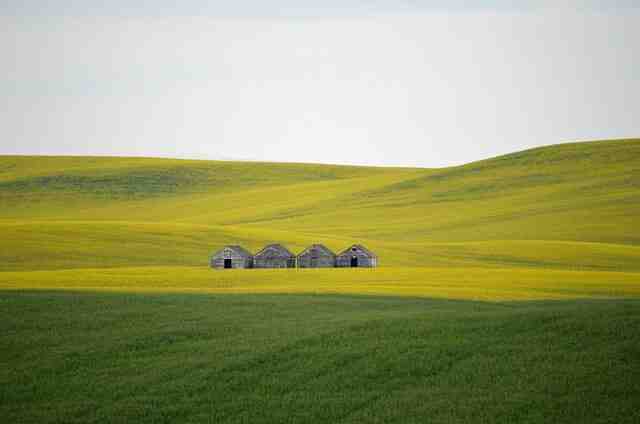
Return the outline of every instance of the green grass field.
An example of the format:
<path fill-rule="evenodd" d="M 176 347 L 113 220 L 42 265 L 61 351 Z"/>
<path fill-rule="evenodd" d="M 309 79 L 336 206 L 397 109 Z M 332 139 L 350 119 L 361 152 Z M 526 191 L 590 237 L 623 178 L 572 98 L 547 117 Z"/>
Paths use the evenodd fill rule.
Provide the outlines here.
<path fill-rule="evenodd" d="M 638 423 L 639 409 L 640 305 L 639 300 L 524 302 L 516 304 L 358 296 L 302 295 L 107 294 L 25 291 L 2 295 L 3 359 L 0 375 L 3 422 L 124 422 L 210 422 L 255 423 L 286 422 L 405 423 L 485 422 L 489 423 L 590 422 Z"/>
<path fill-rule="evenodd" d="M 129 158 L 43 157 L 0 156 L 0 388 L 0 417 L 7 422 L 639 422 L 640 347 L 640 139 L 556 145 L 451 168 L 421 169 Z M 380 269 L 214 271 L 207 268 L 209 254 L 226 244 L 242 244 L 254 252 L 269 242 L 282 242 L 295 252 L 318 241 L 338 251 L 358 241 L 379 254 Z"/>

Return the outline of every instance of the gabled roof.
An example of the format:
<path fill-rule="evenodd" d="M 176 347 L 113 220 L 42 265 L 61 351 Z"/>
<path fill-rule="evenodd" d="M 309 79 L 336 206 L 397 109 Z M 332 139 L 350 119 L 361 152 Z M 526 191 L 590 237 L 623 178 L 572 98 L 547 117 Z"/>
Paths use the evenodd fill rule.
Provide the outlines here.
<path fill-rule="evenodd" d="M 229 245 L 225 246 L 214 254 L 214 256 L 219 254 L 220 253 L 225 249 L 230 249 L 241 255 L 245 257 L 252 257 L 252 254 L 241 246 L 237 245 Z"/>
<path fill-rule="evenodd" d="M 264 248 L 254 255 L 254 257 L 257 257 L 264 254 L 268 249 L 273 249 L 278 251 L 282 256 L 294 257 L 296 256 L 285 247 L 281 244 L 277 243 L 273 244 L 270 244 L 264 247 Z"/>
<path fill-rule="evenodd" d="M 313 244 L 301 252 L 298 256 L 299 257 L 310 251 L 311 249 L 315 249 L 329 256 L 336 256 L 334 252 L 333 252 L 325 246 L 321 244 Z"/>
<path fill-rule="evenodd" d="M 354 247 L 363 252 L 367 255 L 374 258 L 377 258 L 377 255 L 363 246 L 363 245 L 358 244 L 354 244 L 337 255 L 340 256 L 348 254 L 351 254 L 351 251 Z"/>

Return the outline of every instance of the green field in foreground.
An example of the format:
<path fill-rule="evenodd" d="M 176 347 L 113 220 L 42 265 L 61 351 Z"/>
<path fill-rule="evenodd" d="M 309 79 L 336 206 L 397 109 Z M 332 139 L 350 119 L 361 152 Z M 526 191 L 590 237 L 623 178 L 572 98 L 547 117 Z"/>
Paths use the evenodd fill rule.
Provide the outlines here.
<path fill-rule="evenodd" d="M 2 332 L 2 354 L 0 358 L 0 412 L 3 422 L 64 423 L 132 422 L 299 423 L 447 423 L 451 422 L 524 423 L 558 422 L 637 423 L 640 419 L 638 404 L 640 397 L 640 300 L 559 301 L 498 303 L 338 295 L 218 295 L 89 293 L 25 291 L 0 293 L 0 328 Z"/>
<path fill-rule="evenodd" d="M 0 157 L 0 422 L 224 422 L 247 423 L 272 422 L 488 422 L 559 422 L 630 423 L 640 421 L 640 330 L 640 139 L 555 145 L 443 170 L 128 158 Z M 377 252 L 382 266 L 376 269 L 214 271 L 207 268 L 208 255 L 225 244 L 241 244 L 254 251 L 271 242 L 282 242 L 295 252 L 318 241 L 338 251 L 357 241 Z"/>

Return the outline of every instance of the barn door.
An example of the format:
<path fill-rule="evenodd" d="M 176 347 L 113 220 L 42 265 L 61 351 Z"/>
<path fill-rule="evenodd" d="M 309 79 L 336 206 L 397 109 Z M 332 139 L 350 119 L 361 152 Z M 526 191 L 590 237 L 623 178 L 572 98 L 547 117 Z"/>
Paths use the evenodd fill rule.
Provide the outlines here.
<path fill-rule="evenodd" d="M 224 269 L 231 269 L 232 267 L 232 259 L 224 259 Z"/>
<path fill-rule="evenodd" d="M 351 259 L 351 267 L 358 267 L 358 258 L 357 256 L 353 256 Z"/>

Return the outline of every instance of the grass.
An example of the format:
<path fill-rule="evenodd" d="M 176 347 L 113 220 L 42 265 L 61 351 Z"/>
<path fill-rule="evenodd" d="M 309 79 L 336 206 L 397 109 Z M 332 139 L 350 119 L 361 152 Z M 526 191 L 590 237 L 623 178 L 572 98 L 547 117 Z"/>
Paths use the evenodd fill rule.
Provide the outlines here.
<path fill-rule="evenodd" d="M 231 423 L 309 422 L 436 423 L 463 422 L 511 423 L 566 422 L 638 422 L 640 334 L 640 305 L 638 300 L 495 303 L 359 296 L 277 295 L 94 294 L 88 293 L 27 291 L 2 293 L 0 315 L 3 353 L 0 359 L 0 408 L 4 422 L 54 422 L 75 423 L 122 422 L 208 422 Z"/>
<path fill-rule="evenodd" d="M 0 156 L 0 417 L 7 422 L 511 422 L 638 422 L 640 358 L 640 139 L 555 145 L 446 169 L 385 168 L 127 158 L 35 157 Z M 336 251 L 358 241 L 378 253 L 382 267 L 375 269 L 213 271 L 207 268 L 208 254 L 226 244 L 242 244 L 254 252 L 269 242 L 282 242 L 295 252 L 320 241 Z"/>

